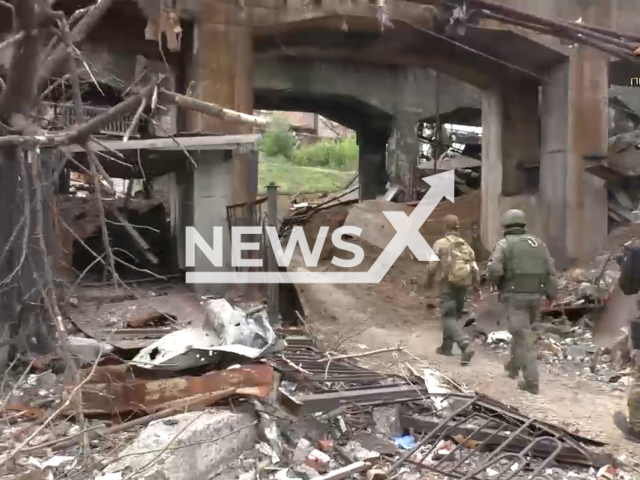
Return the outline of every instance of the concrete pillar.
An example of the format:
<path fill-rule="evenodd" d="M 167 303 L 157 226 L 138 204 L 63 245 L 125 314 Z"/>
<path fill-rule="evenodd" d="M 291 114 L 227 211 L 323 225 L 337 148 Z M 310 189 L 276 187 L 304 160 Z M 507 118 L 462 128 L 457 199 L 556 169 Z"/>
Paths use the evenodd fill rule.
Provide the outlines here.
<path fill-rule="evenodd" d="M 528 164 L 537 164 L 539 160 L 539 141 L 540 137 L 538 109 L 539 98 L 538 85 L 528 83 L 516 84 L 514 83 L 483 92 L 482 115 L 483 138 L 482 143 L 482 182 L 481 237 L 484 245 L 491 248 L 501 236 L 501 215 L 506 208 L 501 207 L 501 198 L 524 194 L 527 186 L 526 172 L 522 167 Z"/>
<path fill-rule="evenodd" d="M 360 201 L 364 200 L 375 199 L 377 196 L 385 193 L 388 179 L 386 164 L 386 149 L 388 137 L 387 133 L 379 131 L 368 130 L 357 133 L 357 140 L 359 147 L 359 189 Z"/>
<path fill-rule="evenodd" d="M 252 32 L 242 8 L 238 2 L 213 0 L 201 0 L 201 12 L 194 28 L 194 34 L 189 83 L 193 90 L 192 94 L 197 98 L 245 113 L 251 113 L 253 109 L 253 72 L 254 64 Z M 252 179 L 258 174 L 252 171 L 257 169 L 257 164 L 250 161 L 250 153 L 233 153 L 233 169 L 229 179 L 231 186 L 230 205 L 254 200 L 257 193 L 252 184 Z M 252 127 L 191 112 L 187 116 L 188 130 L 206 133 L 225 134 L 252 133 Z"/>
<path fill-rule="evenodd" d="M 607 192 L 604 181 L 585 171 L 585 156 L 606 156 L 609 118 L 608 105 L 608 60 L 606 55 L 588 47 L 579 46 L 572 50 L 569 62 L 554 69 L 548 77 L 543 87 L 542 138 L 542 151 L 540 172 L 542 214 L 548 218 L 544 230 L 552 254 L 560 267 L 568 267 L 589 259 L 598 252 L 607 236 L 608 212 Z M 594 2 L 584 13 L 585 22 L 606 27 L 611 17 L 611 5 L 607 2 Z"/>
<path fill-rule="evenodd" d="M 391 136 L 389 140 L 388 147 L 387 167 L 392 184 L 401 185 L 405 192 L 405 200 L 412 200 L 414 187 L 413 183 L 414 171 L 418 161 L 419 151 L 419 143 L 417 135 L 417 127 L 421 117 L 408 114 L 404 114 L 394 117 Z"/>
<path fill-rule="evenodd" d="M 229 203 L 231 192 L 231 185 L 228 180 L 233 173 L 233 162 L 224 151 L 208 151 L 204 152 L 190 152 L 198 164 L 197 169 L 191 168 L 178 174 L 178 195 L 180 200 L 178 240 L 179 261 L 180 267 L 185 268 L 185 226 L 193 226 L 208 244 L 216 248 L 213 242 L 213 228 L 221 226 L 223 230 L 222 240 L 224 265 L 220 267 L 215 267 L 201 250 L 196 247 L 195 252 L 195 267 L 188 270 L 196 272 L 232 271 L 231 260 L 230 236 L 227 221 L 226 207 Z M 224 295 L 228 290 L 228 286 L 220 284 L 200 284 L 194 286 L 195 291 L 202 294 Z"/>

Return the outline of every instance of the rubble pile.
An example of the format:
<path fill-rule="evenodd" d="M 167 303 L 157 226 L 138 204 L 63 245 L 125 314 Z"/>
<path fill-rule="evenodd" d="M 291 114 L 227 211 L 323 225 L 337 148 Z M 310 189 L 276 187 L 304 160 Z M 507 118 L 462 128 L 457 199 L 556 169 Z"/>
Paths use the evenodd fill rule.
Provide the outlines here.
<path fill-rule="evenodd" d="M 607 479 L 606 472 L 625 478 L 599 450 L 604 444 L 534 420 L 490 398 L 470 393 L 431 367 L 418 370 L 407 364 L 404 375 L 383 374 L 358 365 L 359 356 L 382 353 L 390 349 L 349 355 L 322 351 L 303 328 L 281 326 L 274 329 L 266 320 L 263 307 L 240 309 L 221 299 L 204 299 L 199 309 L 179 295 L 169 300 L 150 299 L 171 322 L 159 321 L 158 311 L 142 322 L 146 306 L 133 308 L 129 301 L 103 305 L 97 319 L 110 319 L 111 336 L 98 325 L 84 329 L 96 338 L 84 338 L 109 347 L 108 354 L 85 347 L 85 361 L 93 355 L 93 362 L 74 375 L 63 375 L 63 369 L 43 357 L 13 369 L 21 375 L 5 377 L 0 422 L 5 423 L 0 441 L 0 478 L 86 478 L 99 480 L 216 478 L 223 479 L 302 479 L 339 480 L 355 476 L 372 480 L 394 479 L 527 478 L 542 475 L 546 478 Z M 144 330 L 136 338 L 129 330 Z"/>

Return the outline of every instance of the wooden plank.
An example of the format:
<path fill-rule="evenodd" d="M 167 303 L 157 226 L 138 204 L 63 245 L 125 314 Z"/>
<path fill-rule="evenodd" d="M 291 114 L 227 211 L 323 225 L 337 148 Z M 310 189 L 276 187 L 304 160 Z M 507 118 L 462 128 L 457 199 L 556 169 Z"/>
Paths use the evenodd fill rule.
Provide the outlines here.
<path fill-rule="evenodd" d="M 332 471 L 322 476 L 316 477 L 316 480 L 342 480 L 354 474 L 362 472 L 371 468 L 371 465 L 363 461 L 359 461 L 342 468 Z"/>

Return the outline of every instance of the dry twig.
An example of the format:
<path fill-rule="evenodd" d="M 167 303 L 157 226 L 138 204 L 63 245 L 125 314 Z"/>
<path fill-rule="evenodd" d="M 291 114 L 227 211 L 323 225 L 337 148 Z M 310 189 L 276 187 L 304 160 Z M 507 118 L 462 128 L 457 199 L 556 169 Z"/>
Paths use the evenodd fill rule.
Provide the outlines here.
<path fill-rule="evenodd" d="M 329 362 L 335 360 L 339 360 L 356 358 L 369 356 L 392 352 L 404 351 L 404 347 L 400 346 L 395 347 L 383 348 L 369 351 L 360 353 L 340 355 L 334 356 L 327 358 L 323 359 L 322 362 Z"/>

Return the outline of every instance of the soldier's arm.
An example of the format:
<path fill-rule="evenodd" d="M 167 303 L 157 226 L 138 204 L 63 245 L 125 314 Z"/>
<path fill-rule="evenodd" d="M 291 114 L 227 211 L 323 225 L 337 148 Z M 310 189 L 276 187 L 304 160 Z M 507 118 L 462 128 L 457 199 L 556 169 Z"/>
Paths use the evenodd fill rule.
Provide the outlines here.
<path fill-rule="evenodd" d="M 490 283 L 497 286 L 504 275 L 504 252 L 506 243 L 504 240 L 500 240 L 496 245 L 487 263 L 487 277 Z"/>
<path fill-rule="evenodd" d="M 471 266 L 472 272 L 472 282 L 473 287 L 476 292 L 480 291 L 480 275 L 479 268 L 476 261 L 475 254 L 472 249 L 472 257 L 473 261 Z"/>
<path fill-rule="evenodd" d="M 425 283 L 425 288 L 430 289 L 433 285 L 434 280 L 437 274 L 441 268 L 441 261 L 432 261 L 428 263 L 427 272 L 427 277 Z M 443 251 L 443 243 L 440 239 L 434 243 L 433 248 L 434 253 L 441 259 Z"/>
<path fill-rule="evenodd" d="M 545 244 L 543 243 L 543 247 L 547 257 L 549 273 L 549 277 L 547 289 L 547 298 L 553 299 L 557 296 L 559 287 L 558 282 L 557 273 L 555 267 L 555 262 L 553 258 L 550 254 Z"/>

